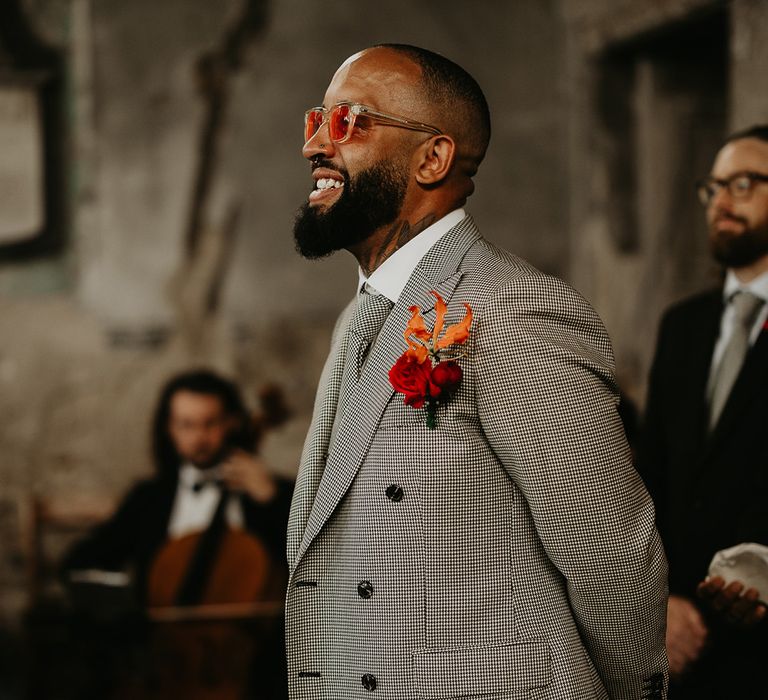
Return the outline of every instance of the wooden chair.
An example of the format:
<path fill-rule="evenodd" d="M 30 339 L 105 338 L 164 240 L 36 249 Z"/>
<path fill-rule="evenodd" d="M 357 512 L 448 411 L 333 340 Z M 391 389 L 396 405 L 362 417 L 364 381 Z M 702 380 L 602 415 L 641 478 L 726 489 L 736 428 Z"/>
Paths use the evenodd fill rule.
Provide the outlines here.
<path fill-rule="evenodd" d="M 71 544 L 95 526 L 110 516 L 116 507 L 116 502 L 113 497 L 100 494 L 59 494 L 50 497 L 34 496 L 28 501 L 22 513 L 22 532 L 29 606 L 33 608 L 52 599 L 61 599 L 63 594 L 58 579 L 58 569 L 61 558 Z"/>

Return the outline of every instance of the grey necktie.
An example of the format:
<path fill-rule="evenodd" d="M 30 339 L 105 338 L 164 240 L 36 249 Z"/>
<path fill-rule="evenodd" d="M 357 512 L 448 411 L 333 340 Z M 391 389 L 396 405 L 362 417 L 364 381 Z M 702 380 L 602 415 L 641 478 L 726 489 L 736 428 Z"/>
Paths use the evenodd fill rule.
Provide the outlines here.
<path fill-rule="evenodd" d="M 388 315 L 393 305 L 384 295 L 369 293 L 365 291 L 359 295 L 357 307 L 350 322 L 345 363 L 340 388 L 336 424 L 347 406 L 349 398 L 357 383 L 366 357 L 371 345 L 376 338 Z"/>
<path fill-rule="evenodd" d="M 762 299 L 748 292 L 741 291 L 735 294 L 731 301 L 735 312 L 734 330 L 725 350 L 715 374 L 711 395 L 709 428 L 713 429 L 719 418 L 738 375 L 749 347 L 749 341 L 751 330 L 759 310 L 763 304 Z"/>

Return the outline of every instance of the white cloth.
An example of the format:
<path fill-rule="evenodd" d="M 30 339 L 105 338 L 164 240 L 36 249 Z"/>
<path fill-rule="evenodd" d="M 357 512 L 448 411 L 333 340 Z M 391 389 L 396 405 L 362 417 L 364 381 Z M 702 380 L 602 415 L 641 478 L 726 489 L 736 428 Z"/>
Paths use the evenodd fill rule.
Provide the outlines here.
<path fill-rule="evenodd" d="M 768 602 L 768 546 L 756 543 L 743 543 L 727 549 L 719 551 L 713 557 L 708 572 L 709 577 L 720 576 L 725 580 L 726 585 L 734 581 L 740 581 L 746 588 L 754 588 L 758 590 L 760 600 L 764 603 Z"/>
<path fill-rule="evenodd" d="M 394 303 L 398 302 L 401 293 L 416 268 L 424 256 L 436 242 L 451 229 L 465 218 L 467 213 L 462 209 L 456 209 L 434 223 L 417 235 L 402 247 L 397 250 L 389 257 L 368 277 L 359 268 L 357 292 L 366 284 L 369 288 L 383 295 Z"/>
<path fill-rule="evenodd" d="M 708 395 L 711 394 L 712 384 L 721 360 L 734 331 L 735 322 L 735 310 L 729 302 L 738 291 L 748 292 L 768 302 L 768 272 L 762 274 L 747 284 L 743 284 L 732 270 L 728 270 L 723 290 L 724 309 L 721 319 L 720 332 L 714 350 L 709 374 Z M 750 335 L 750 346 L 754 344 L 763 326 L 768 318 L 768 303 L 765 303 L 754 321 Z"/>
<path fill-rule="evenodd" d="M 206 529 L 211 521 L 220 497 L 220 489 L 214 482 L 206 478 L 203 471 L 191 464 L 185 464 L 180 469 L 177 489 L 169 521 L 168 534 L 169 538 L 177 538 L 195 532 Z M 226 508 L 226 522 L 231 528 L 244 528 L 244 517 L 239 499 L 230 498 Z"/>

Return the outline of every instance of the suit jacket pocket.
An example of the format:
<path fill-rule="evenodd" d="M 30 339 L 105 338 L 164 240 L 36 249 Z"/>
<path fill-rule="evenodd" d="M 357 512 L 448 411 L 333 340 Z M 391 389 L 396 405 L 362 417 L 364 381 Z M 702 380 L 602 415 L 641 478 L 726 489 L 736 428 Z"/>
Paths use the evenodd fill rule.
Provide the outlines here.
<path fill-rule="evenodd" d="M 500 694 L 520 692 L 547 685 L 551 680 L 551 660 L 548 644 L 542 640 L 501 645 L 477 647 L 465 647 L 433 650 L 424 649 L 413 652 L 412 657 L 414 683 L 418 698 L 430 699 L 480 696 L 484 694 Z"/>

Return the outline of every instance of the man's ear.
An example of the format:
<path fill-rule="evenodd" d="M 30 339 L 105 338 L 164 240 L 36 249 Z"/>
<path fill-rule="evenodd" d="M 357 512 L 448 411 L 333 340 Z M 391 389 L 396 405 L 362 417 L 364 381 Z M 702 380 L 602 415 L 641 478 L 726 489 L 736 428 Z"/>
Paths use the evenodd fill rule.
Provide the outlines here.
<path fill-rule="evenodd" d="M 449 135 L 438 135 L 429 139 L 417 152 L 420 161 L 417 165 L 416 179 L 419 184 L 428 186 L 438 184 L 446 178 L 452 169 L 455 160 L 456 148 L 454 140 Z"/>

